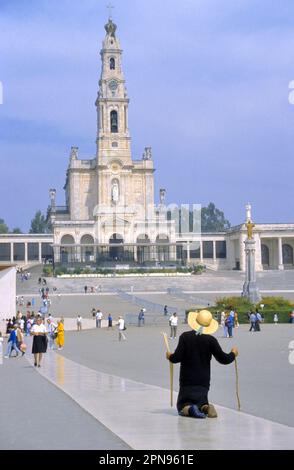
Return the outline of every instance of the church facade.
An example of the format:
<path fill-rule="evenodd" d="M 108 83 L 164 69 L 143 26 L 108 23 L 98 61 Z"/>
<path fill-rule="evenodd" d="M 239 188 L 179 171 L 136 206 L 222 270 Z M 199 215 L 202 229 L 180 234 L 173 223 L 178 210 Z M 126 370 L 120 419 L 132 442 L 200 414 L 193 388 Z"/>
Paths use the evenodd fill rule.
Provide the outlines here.
<path fill-rule="evenodd" d="M 164 251 L 164 258 L 176 260 L 175 248 L 176 238 L 175 222 L 166 218 L 162 210 L 155 207 L 154 200 L 154 166 L 151 147 L 146 147 L 140 160 L 133 160 L 131 152 L 131 138 L 128 123 L 129 102 L 122 65 L 122 50 L 116 34 L 116 26 L 110 19 L 105 27 L 106 33 L 101 52 L 101 75 L 96 103 L 97 115 L 96 157 L 90 160 L 79 159 L 77 147 L 72 146 L 65 184 L 66 207 L 58 207 L 55 203 L 55 190 L 50 190 L 51 201 L 50 216 L 54 234 L 54 250 L 56 262 L 127 261 L 139 262 L 157 260 Z M 162 191 L 162 203 L 164 198 L 164 191 Z"/>

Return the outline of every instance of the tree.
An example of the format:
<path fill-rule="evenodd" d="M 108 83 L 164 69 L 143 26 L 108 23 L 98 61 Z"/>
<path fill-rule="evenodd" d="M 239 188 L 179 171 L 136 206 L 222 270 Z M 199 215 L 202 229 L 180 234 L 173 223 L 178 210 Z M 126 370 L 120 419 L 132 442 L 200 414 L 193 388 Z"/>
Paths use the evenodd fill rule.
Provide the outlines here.
<path fill-rule="evenodd" d="M 14 234 L 21 234 L 22 232 L 22 230 L 18 227 L 17 227 L 13 229 L 11 233 Z"/>
<path fill-rule="evenodd" d="M 221 210 L 217 209 L 214 203 L 210 202 L 207 207 L 203 207 L 201 213 L 201 232 L 215 232 L 224 231 L 231 227 L 230 222 L 225 218 L 224 214 Z"/>
<path fill-rule="evenodd" d="M 5 234 L 9 232 L 9 228 L 8 227 L 3 219 L 0 219 L 0 232 L 1 234 Z"/>
<path fill-rule="evenodd" d="M 46 217 L 42 214 L 40 210 L 38 210 L 35 215 L 31 222 L 31 227 L 29 233 L 48 233 L 49 231 L 48 225 L 46 219 Z"/>

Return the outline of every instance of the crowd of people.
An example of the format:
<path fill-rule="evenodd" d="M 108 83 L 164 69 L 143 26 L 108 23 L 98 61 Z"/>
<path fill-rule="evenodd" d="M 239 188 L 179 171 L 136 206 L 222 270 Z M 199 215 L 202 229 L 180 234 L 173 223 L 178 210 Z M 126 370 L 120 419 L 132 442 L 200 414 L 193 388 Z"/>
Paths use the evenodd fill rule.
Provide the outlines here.
<path fill-rule="evenodd" d="M 60 351 L 64 345 L 64 319 L 62 318 L 56 323 L 51 314 L 46 318 L 39 313 L 36 314 L 28 312 L 27 315 L 23 315 L 18 311 L 17 315 L 11 319 L 7 320 L 6 333 L 8 337 L 6 353 L 4 357 L 8 359 L 12 357 L 13 350 L 15 352 L 15 356 L 20 357 L 24 356 L 26 349 L 26 345 L 24 341 L 24 336 L 33 336 L 33 341 L 32 352 L 34 355 L 34 365 L 40 367 L 42 356 L 47 350 L 48 342 L 50 349 L 58 348 Z"/>

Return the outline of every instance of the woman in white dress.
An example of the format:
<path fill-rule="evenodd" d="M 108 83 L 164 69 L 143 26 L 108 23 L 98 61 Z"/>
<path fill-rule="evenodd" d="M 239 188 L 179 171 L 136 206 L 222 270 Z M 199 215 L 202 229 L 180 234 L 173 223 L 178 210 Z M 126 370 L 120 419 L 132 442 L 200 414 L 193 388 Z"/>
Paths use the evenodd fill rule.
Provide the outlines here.
<path fill-rule="evenodd" d="M 38 317 L 35 324 L 32 326 L 31 330 L 31 334 L 33 337 L 33 341 L 32 352 L 34 355 L 34 366 L 36 367 L 40 367 L 41 366 L 42 354 L 47 352 L 47 334 L 45 325 L 44 325 L 41 317 Z"/>

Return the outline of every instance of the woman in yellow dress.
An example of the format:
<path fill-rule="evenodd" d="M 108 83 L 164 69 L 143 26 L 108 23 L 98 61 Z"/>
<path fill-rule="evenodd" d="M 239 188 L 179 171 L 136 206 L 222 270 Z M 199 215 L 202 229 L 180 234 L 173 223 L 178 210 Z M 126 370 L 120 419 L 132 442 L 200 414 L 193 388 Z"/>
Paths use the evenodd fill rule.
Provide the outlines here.
<path fill-rule="evenodd" d="M 64 320 L 62 319 L 58 322 L 57 331 L 57 335 L 56 342 L 59 350 L 63 349 L 64 343 Z"/>

